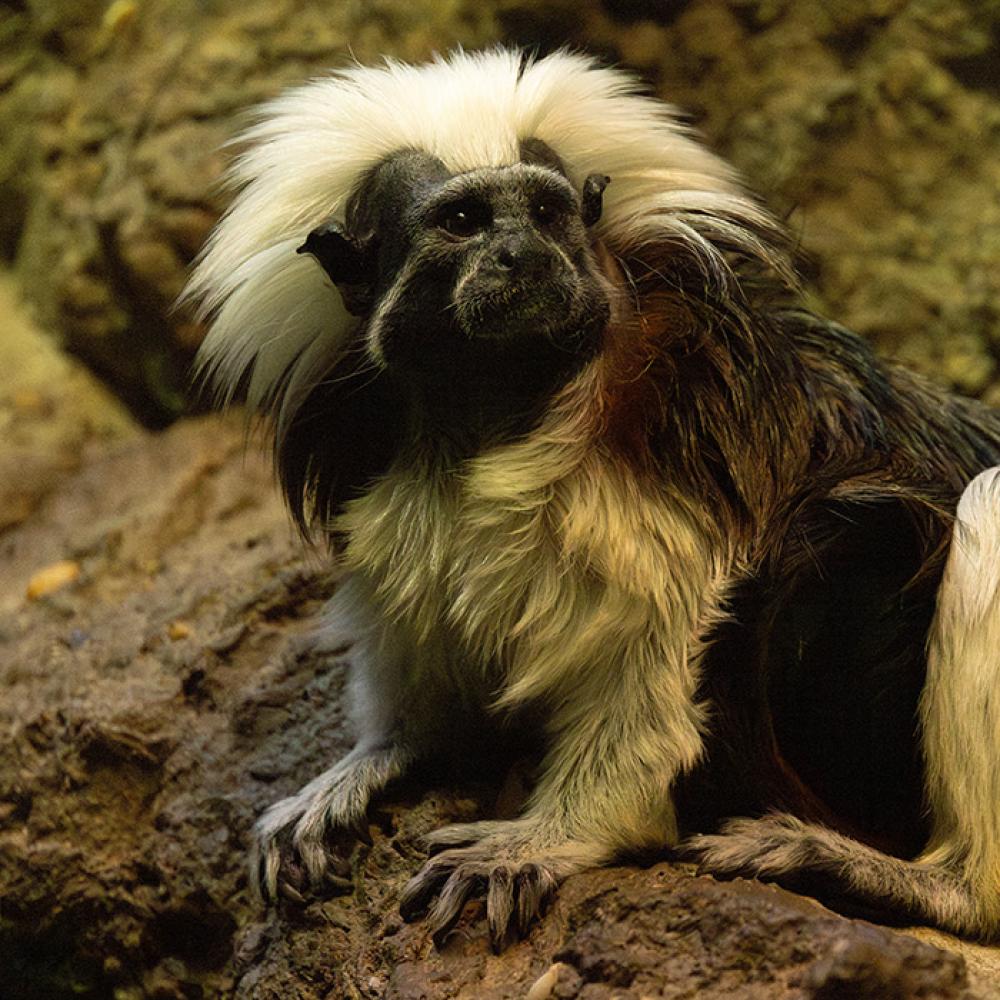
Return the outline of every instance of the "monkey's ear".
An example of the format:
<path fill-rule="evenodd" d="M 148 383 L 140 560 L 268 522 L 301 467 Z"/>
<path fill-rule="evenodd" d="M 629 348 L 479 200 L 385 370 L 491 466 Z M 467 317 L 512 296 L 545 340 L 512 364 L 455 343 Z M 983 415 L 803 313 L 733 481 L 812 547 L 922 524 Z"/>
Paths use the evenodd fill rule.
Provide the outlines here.
<path fill-rule="evenodd" d="M 603 191 L 612 182 L 609 176 L 595 173 L 588 176 L 584 182 L 581 201 L 582 217 L 584 224 L 589 227 L 595 224 L 601 217 L 603 206 Z"/>
<path fill-rule="evenodd" d="M 369 243 L 362 243 L 352 238 L 340 223 L 330 220 L 311 231 L 304 244 L 297 249 L 298 253 L 308 253 L 315 257 L 340 291 L 345 306 L 351 314 L 358 316 L 368 313 L 373 301 L 373 288 L 376 271 L 375 259 Z"/>

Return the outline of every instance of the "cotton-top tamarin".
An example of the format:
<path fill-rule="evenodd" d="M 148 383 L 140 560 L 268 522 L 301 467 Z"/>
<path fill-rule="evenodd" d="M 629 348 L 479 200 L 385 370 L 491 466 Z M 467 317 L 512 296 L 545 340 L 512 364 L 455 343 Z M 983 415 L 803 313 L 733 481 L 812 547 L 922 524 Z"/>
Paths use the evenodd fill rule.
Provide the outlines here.
<path fill-rule="evenodd" d="M 264 107 L 231 174 L 238 193 L 199 261 L 188 292 L 211 324 L 200 362 L 224 402 L 238 392 L 273 421 L 275 463 L 292 513 L 302 530 L 324 534 L 349 574 L 330 599 L 323 626 L 355 641 L 350 694 L 358 745 L 299 792 L 269 807 L 256 826 L 253 877 L 266 899 L 319 886 L 328 868 L 327 835 L 361 820 L 372 796 L 421 756 L 447 752 L 454 718 L 542 716 L 548 745 L 535 787 L 520 819 L 453 825 L 429 834 L 433 855 L 403 890 L 402 914 L 427 916 L 440 941 L 472 895 L 482 895 L 494 944 L 525 931 L 565 876 L 636 851 L 685 843 L 709 872 L 763 876 L 968 935 L 991 936 L 1000 926 L 1000 484 L 1000 416 L 877 359 L 858 337 L 800 307 L 782 229 L 715 157 L 627 75 L 566 51 L 536 59 L 502 49 L 409 65 L 350 68 L 296 88 Z"/>

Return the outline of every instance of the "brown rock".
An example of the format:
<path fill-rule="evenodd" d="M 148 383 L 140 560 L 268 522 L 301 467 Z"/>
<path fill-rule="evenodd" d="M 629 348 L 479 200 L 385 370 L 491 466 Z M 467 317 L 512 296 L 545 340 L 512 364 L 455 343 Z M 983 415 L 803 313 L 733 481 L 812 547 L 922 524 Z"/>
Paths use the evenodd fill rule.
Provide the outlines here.
<path fill-rule="evenodd" d="M 17 294 L 12 278 L 0 271 L 0 438 L 0 546 L 5 531 L 27 519 L 61 481 L 78 468 L 92 443 L 109 438 L 127 437 L 138 432 L 122 406 L 79 364 L 63 356 L 33 322 Z M 31 582 L 32 596 L 50 592 L 70 579 L 54 571 Z M 21 587 L 29 587 L 29 579 L 44 568 L 46 561 L 40 557 L 21 580 Z M 49 552 L 48 563 L 62 562 L 65 552 Z"/>

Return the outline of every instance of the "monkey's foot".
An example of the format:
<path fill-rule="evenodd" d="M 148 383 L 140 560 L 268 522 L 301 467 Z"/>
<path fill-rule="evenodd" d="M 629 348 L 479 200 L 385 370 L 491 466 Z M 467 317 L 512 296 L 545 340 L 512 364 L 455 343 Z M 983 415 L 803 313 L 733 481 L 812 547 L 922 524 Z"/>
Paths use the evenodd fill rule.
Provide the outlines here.
<path fill-rule="evenodd" d="M 854 913 L 896 909 L 888 901 L 889 887 L 899 883 L 899 867 L 902 863 L 823 826 L 804 822 L 791 815 L 775 813 L 756 819 L 734 819 L 725 823 L 717 834 L 692 836 L 681 845 L 681 851 L 697 861 L 699 874 L 709 873 L 723 878 L 742 877 L 773 881 L 792 891 L 818 898 L 835 909 Z"/>
<path fill-rule="evenodd" d="M 730 877 L 741 876 L 773 880 L 793 890 L 816 896 L 838 909 L 855 910 L 859 903 L 866 911 L 908 920 L 932 923 L 954 933 L 980 933 L 986 922 L 972 891 L 959 873 L 933 863 L 897 859 L 826 827 L 804 822 L 788 814 L 775 813 L 758 819 L 734 819 L 724 825 L 719 834 L 694 836 L 682 844 L 682 850 L 698 858 L 700 872 Z"/>
<path fill-rule="evenodd" d="M 448 826 L 429 835 L 426 839 L 431 852 L 438 851 L 404 887 L 399 908 L 404 919 L 411 922 L 426 912 L 435 944 L 440 947 L 458 922 L 466 901 L 476 896 L 485 898 L 487 923 L 493 949 L 500 952 L 512 936 L 524 937 L 535 919 L 543 914 L 565 876 L 600 862 L 601 851 L 548 834 L 542 827 L 526 820 L 503 822 L 483 822 Z"/>
<path fill-rule="evenodd" d="M 343 857 L 330 850 L 335 841 L 367 840 L 366 812 L 371 796 L 403 771 L 410 758 L 402 748 L 392 746 L 374 751 L 355 751 L 293 795 L 270 806 L 256 823 L 250 861 L 251 884 L 265 902 L 276 902 L 280 897 L 301 903 L 307 894 L 350 890 L 349 867 Z"/>
<path fill-rule="evenodd" d="M 835 873 L 838 866 L 852 849 L 861 849 L 862 845 L 823 827 L 806 823 L 791 815 L 775 813 L 758 819 L 733 819 L 724 824 L 718 834 L 693 836 L 683 843 L 682 850 L 695 856 L 699 863 L 699 873 L 780 879 L 784 875 L 806 871 Z"/>

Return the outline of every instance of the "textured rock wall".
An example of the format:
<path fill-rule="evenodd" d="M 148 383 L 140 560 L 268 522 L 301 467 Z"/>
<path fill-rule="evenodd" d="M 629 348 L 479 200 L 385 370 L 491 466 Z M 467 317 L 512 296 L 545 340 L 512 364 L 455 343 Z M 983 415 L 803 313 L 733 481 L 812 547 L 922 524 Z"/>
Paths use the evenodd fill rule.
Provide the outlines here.
<path fill-rule="evenodd" d="M 588 32 L 593 39 L 605 37 L 626 62 L 651 74 L 663 94 L 688 110 L 715 147 L 734 161 L 774 210 L 785 216 L 811 261 L 817 307 L 874 339 L 881 349 L 971 394 L 997 393 L 997 361 L 1000 353 L 1000 4 L 943 0 L 875 0 L 829 3 L 818 0 L 689 3 L 668 26 L 640 22 L 625 30 L 599 17 Z"/>
<path fill-rule="evenodd" d="M 218 185 L 226 158 L 220 146 L 235 133 L 241 111 L 348 56 L 348 46 L 361 59 L 389 51 L 405 57 L 423 57 L 442 41 L 479 45 L 497 34 L 490 6 L 469 2 L 346 3 L 245 0 L 206 4 L 191 0 L 62 3 L 41 1 L 21 9 L 0 8 L 0 238 L 0 246 L 15 258 L 19 277 L 44 324 L 107 379 L 147 422 L 161 425 L 183 411 L 188 362 L 202 334 L 186 316 L 169 311 L 185 281 L 185 270 L 227 200 Z"/>
<path fill-rule="evenodd" d="M 476 46 L 501 38 L 541 46 L 574 43 L 637 69 L 745 173 L 750 183 L 799 235 L 818 307 L 876 339 L 881 348 L 974 394 L 996 393 L 1000 321 L 1000 5 L 994 0 L 878 0 L 830 4 L 822 0 L 554 0 L 531 5 L 517 0 L 382 0 L 336 3 L 325 0 L 117 0 L 113 3 L 36 0 L 0 8 L 0 251 L 16 259 L 18 273 L 46 326 L 115 386 L 147 423 L 166 422 L 184 407 L 185 366 L 202 333 L 186 315 L 169 312 L 189 264 L 227 198 L 217 185 L 227 157 L 219 148 L 235 131 L 242 110 L 333 64 L 390 53 L 411 60 L 457 44 Z"/>

